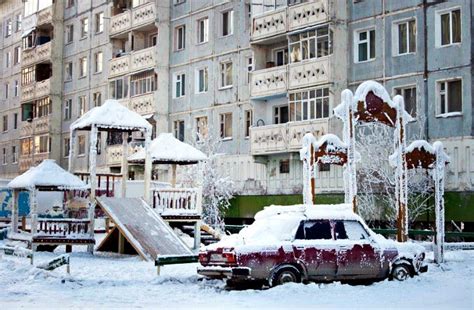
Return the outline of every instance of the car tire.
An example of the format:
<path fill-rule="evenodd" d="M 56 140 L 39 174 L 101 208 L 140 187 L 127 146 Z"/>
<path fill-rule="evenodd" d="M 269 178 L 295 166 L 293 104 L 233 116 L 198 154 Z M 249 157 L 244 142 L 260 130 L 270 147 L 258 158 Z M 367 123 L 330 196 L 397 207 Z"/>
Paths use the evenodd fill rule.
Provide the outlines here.
<path fill-rule="evenodd" d="M 394 266 L 391 273 L 390 278 L 399 281 L 404 281 L 411 277 L 411 269 L 409 265 L 405 264 L 400 264 Z"/>
<path fill-rule="evenodd" d="M 301 274 L 298 270 L 297 268 L 291 266 L 280 269 L 276 272 L 272 278 L 271 282 L 271 286 L 284 285 L 282 284 L 291 283 L 300 283 L 301 281 Z"/>

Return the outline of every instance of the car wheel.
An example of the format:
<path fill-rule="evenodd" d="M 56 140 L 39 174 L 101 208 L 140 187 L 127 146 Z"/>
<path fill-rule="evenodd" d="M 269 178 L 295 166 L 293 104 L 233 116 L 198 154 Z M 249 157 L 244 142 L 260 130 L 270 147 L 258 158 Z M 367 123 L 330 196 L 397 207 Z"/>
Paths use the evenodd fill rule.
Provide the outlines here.
<path fill-rule="evenodd" d="M 296 268 L 292 267 L 290 268 L 284 268 L 278 271 L 274 276 L 271 282 L 271 285 L 274 286 L 281 285 L 287 283 L 300 283 L 301 281 L 301 274 Z"/>
<path fill-rule="evenodd" d="M 394 267 L 391 274 L 391 277 L 396 280 L 400 281 L 404 281 L 410 277 L 411 276 L 410 267 L 407 265 L 405 264 L 395 265 Z"/>

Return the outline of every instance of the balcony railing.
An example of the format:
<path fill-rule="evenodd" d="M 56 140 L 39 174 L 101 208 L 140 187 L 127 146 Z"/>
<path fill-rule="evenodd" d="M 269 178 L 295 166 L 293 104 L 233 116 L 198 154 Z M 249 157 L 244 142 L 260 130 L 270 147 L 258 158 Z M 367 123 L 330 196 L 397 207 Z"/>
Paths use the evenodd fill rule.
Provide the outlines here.
<path fill-rule="evenodd" d="M 50 153 L 40 153 L 38 154 L 20 155 L 19 158 L 19 166 L 20 172 L 23 172 L 27 170 L 33 166 L 35 166 L 42 162 L 44 160 L 49 158 Z"/>
<path fill-rule="evenodd" d="M 107 146 L 106 151 L 106 161 L 107 165 L 111 166 L 116 165 L 120 165 L 122 162 L 123 154 L 122 150 L 122 146 L 121 144 L 119 145 L 115 145 Z M 129 145 L 128 156 L 129 156 L 139 151 L 142 147 L 143 146 L 139 143 L 132 143 Z"/>
<path fill-rule="evenodd" d="M 27 66 L 49 60 L 51 59 L 51 42 L 49 42 L 38 46 L 37 47 L 25 50 L 22 53 L 22 66 Z"/>
<path fill-rule="evenodd" d="M 151 2 L 139 6 L 132 9 L 111 17 L 110 26 L 110 35 L 114 35 L 144 26 L 155 22 L 155 3 Z"/>
<path fill-rule="evenodd" d="M 330 65 L 330 57 L 331 56 L 327 57 L 309 60 L 301 62 L 295 63 L 290 64 L 289 68 L 288 79 L 289 89 L 293 89 L 298 88 L 327 83 L 330 81 L 330 73 L 329 69 Z"/>
<path fill-rule="evenodd" d="M 131 53 L 120 57 L 114 58 L 109 61 L 109 76 L 113 77 L 127 74 L 146 69 L 155 67 L 155 58 L 154 53 L 155 47 L 150 47 L 148 48 L 131 52 Z"/>
<path fill-rule="evenodd" d="M 47 79 L 39 82 L 35 82 L 28 85 L 22 86 L 21 91 L 21 101 L 25 102 L 26 101 L 30 101 L 39 98 L 47 96 L 50 94 L 50 79 Z"/>
<path fill-rule="evenodd" d="M 250 89 L 252 97 L 259 97 L 272 95 L 280 93 L 285 93 L 288 87 L 287 78 L 287 66 L 274 67 L 274 68 L 259 70 L 252 72 L 251 77 L 251 85 Z"/>
<path fill-rule="evenodd" d="M 255 16 L 253 19 L 251 38 L 252 41 L 258 41 L 284 34 L 288 31 L 292 31 L 298 29 L 321 23 L 327 22 L 329 17 L 328 10 L 328 0 L 316 0 L 297 5 L 283 8 L 276 10 L 267 12 L 262 15 Z"/>
<path fill-rule="evenodd" d="M 202 210 L 201 205 L 201 197 L 202 193 L 200 188 L 161 188 L 153 190 L 153 206 L 162 216 L 185 215 L 200 215 Z"/>
<path fill-rule="evenodd" d="M 53 6 L 49 6 L 49 7 L 42 10 L 37 13 L 37 25 L 39 26 L 45 24 L 52 24 L 53 20 Z"/>
<path fill-rule="evenodd" d="M 128 108 L 142 115 L 144 115 L 151 114 L 155 112 L 154 97 L 152 93 L 151 94 L 147 94 L 138 96 L 135 96 L 131 98 L 128 104 Z"/>
<path fill-rule="evenodd" d="M 296 152 L 300 149 L 303 136 L 309 132 L 318 138 L 328 132 L 328 119 L 321 119 L 317 120 L 294 122 L 257 127 L 252 127 L 250 130 L 251 148 L 251 155 L 262 155 L 278 153 Z"/>
<path fill-rule="evenodd" d="M 120 57 L 114 58 L 109 61 L 109 77 L 113 77 L 126 74 L 129 72 L 130 64 L 130 55 L 125 55 Z"/>

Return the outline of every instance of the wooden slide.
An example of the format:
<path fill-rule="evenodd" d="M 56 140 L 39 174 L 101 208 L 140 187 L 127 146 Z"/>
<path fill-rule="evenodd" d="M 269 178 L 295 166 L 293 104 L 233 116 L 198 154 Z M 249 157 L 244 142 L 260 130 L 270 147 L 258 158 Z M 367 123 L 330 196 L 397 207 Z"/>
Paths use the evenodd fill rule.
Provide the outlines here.
<path fill-rule="evenodd" d="M 97 203 L 112 220 L 116 227 L 109 234 L 99 246 L 98 250 L 105 249 L 112 244 L 111 239 L 119 240 L 112 243 L 118 247 L 118 252 L 123 253 L 128 244 L 146 261 L 155 261 L 160 256 L 176 256 L 180 257 L 195 256 L 185 243 L 179 238 L 168 224 L 141 198 L 123 198 L 97 197 Z"/>

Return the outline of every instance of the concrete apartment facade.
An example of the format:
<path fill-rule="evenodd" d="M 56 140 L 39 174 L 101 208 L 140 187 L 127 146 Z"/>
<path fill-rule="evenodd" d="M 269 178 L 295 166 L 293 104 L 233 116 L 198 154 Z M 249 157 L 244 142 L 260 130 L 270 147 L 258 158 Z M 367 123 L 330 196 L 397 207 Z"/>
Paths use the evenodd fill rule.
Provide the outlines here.
<path fill-rule="evenodd" d="M 265 204 L 299 202 L 302 189 L 302 167 L 298 151 L 305 132 L 312 132 L 317 138 L 327 133 L 341 134 L 342 123 L 333 116 L 332 110 L 340 101 L 340 92 L 346 88 L 355 89 L 363 80 L 372 79 L 384 84 L 391 94 L 402 93 L 414 116 L 423 119 L 422 139 L 443 141 L 452 160 L 447 170 L 446 187 L 459 207 L 473 200 L 474 172 L 474 128 L 472 103 L 473 5 L 470 0 L 437 1 L 431 0 L 390 1 L 386 0 L 341 1 L 337 0 L 291 1 L 286 0 L 232 1 L 202 0 L 84 0 L 47 1 L 29 0 L 24 3 L 4 0 L 0 5 L 2 19 L 1 46 L 1 90 L 9 84 L 10 93 L 0 95 L 2 122 L 8 114 L 7 125 L 0 134 L 1 176 L 9 179 L 45 158 L 53 158 L 67 168 L 69 124 L 89 109 L 102 103 L 108 98 L 114 98 L 146 117 L 158 132 L 172 132 L 182 140 L 193 144 L 198 133 L 221 138 L 221 169 L 235 181 L 238 196 L 234 203 L 233 217 L 246 217 Z M 99 171 L 106 173 L 119 173 L 122 156 L 121 137 L 113 134 L 102 134 L 100 138 Z M 342 197 L 342 168 L 321 166 L 318 172 L 318 196 L 321 201 L 340 201 Z M 86 173 L 88 160 L 87 133 L 79 141 L 75 169 Z M 130 153 L 143 145 L 143 137 L 133 135 Z M 143 170 L 138 166 L 130 166 L 130 178 L 140 178 Z M 20 63 L 13 61 L 16 46 L 21 46 Z M 21 30 L 15 28 L 17 18 L 21 18 Z M 161 178 L 167 173 L 154 173 L 155 177 Z M 409 125 L 412 129 L 419 125 L 417 121 Z M 6 66 L 8 56 L 13 60 Z"/>

